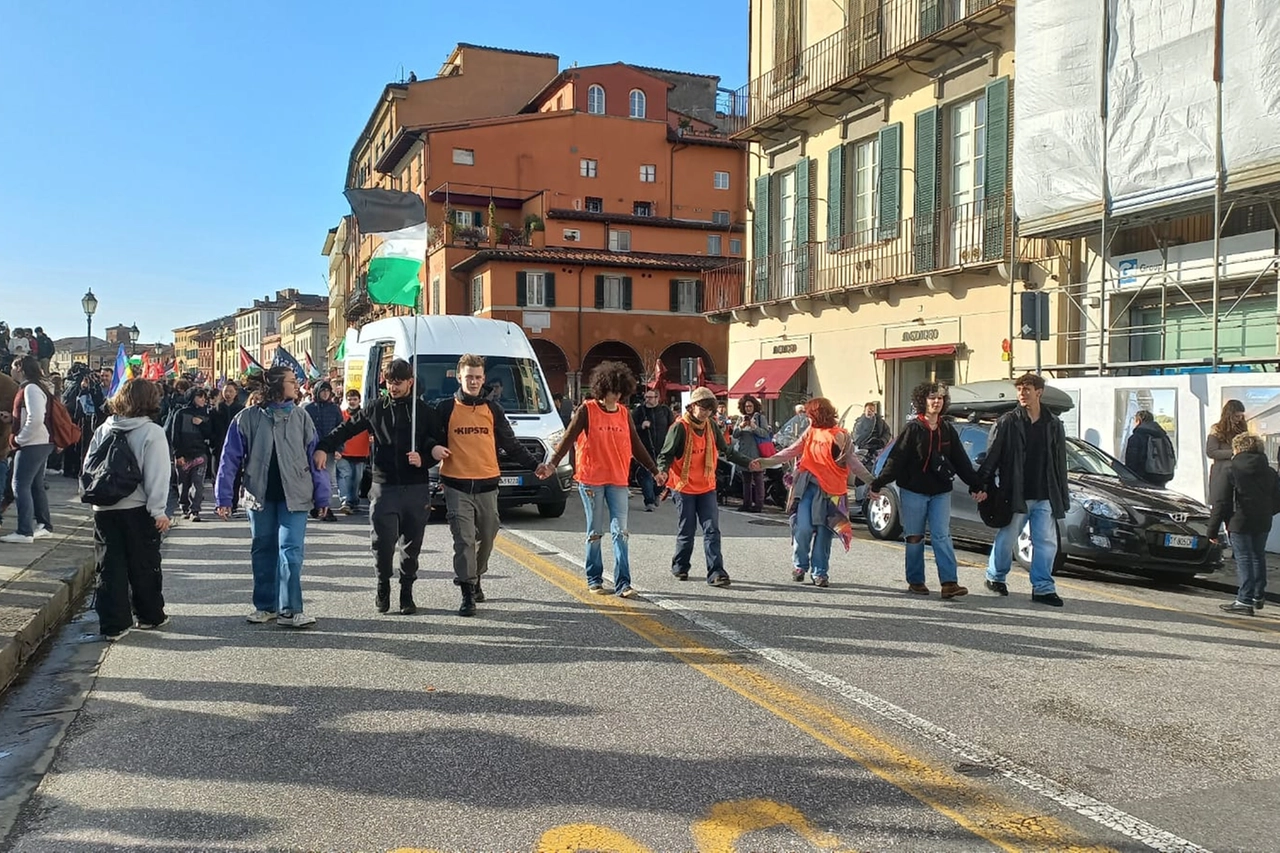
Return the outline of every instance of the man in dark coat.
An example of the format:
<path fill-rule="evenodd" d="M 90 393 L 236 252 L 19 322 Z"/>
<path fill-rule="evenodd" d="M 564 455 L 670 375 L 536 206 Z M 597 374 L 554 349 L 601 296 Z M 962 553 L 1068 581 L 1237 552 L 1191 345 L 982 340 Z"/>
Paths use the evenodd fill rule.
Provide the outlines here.
<path fill-rule="evenodd" d="M 654 388 L 645 388 L 643 402 L 633 410 L 632 416 L 642 444 L 652 458 L 656 458 L 666 438 L 674 419 L 670 407 L 661 404 L 658 391 Z M 657 508 L 659 487 L 650 473 L 641 466 L 636 474 L 642 489 L 646 513 Z"/>
<path fill-rule="evenodd" d="M 1146 482 L 1162 488 L 1171 480 L 1174 472 L 1175 453 L 1171 440 L 1149 410 L 1143 410 L 1136 413 L 1133 424 L 1134 429 L 1125 446 L 1124 459 L 1125 465 Z M 1152 442 L 1157 442 L 1156 451 L 1152 456 Z"/>

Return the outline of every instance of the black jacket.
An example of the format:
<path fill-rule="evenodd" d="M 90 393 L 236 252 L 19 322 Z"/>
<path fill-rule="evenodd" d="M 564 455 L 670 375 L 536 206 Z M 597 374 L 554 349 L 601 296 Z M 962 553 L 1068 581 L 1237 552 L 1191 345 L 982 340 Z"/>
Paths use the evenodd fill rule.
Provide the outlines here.
<path fill-rule="evenodd" d="M 948 460 L 955 474 L 974 491 L 979 491 L 983 482 L 975 472 L 955 428 L 949 420 L 940 419 L 938 430 L 932 430 L 918 418 L 913 418 L 899 434 L 879 475 L 870 485 L 871 490 L 877 492 L 890 482 L 896 482 L 899 488 L 919 494 L 932 496 L 950 492 L 953 487 L 953 478 L 940 476 L 930 463 L 930 458 L 940 456 Z"/>
<path fill-rule="evenodd" d="M 1212 509 L 1208 528 L 1210 538 L 1217 538 L 1224 520 L 1230 532 L 1248 534 L 1269 533 L 1272 527 L 1273 515 L 1280 506 L 1280 476 L 1270 465 L 1263 452 L 1244 452 L 1234 456 L 1228 464 L 1226 475 L 1220 481 L 1216 492 L 1212 496 Z"/>
<path fill-rule="evenodd" d="M 326 382 L 317 387 L 317 398 L 303 407 L 311 418 L 317 429 L 319 435 L 327 435 L 344 422 L 341 406 L 332 398 L 332 388 Z M 330 392 L 330 399 L 322 402 L 318 397 L 319 391 L 327 387 Z"/>
<path fill-rule="evenodd" d="M 239 412 L 243 410 L 244 404 L 238 398 L 230 404 L 220 400 L 211 413 L 212 429 L 212 444 L 216 452 L 220 453 L 232 421 Z"/>
<path fill-rule="evenodd" d="M 372 482 L 390 485 L 421 485 L 429 482 L 429 470 L 436 464 L 431 455 L 432 449 L 439 444 L 439 423 L 434 409 L 422 399 L 408 396 L 401 398 L 386 396 L 369 403 L 318 441 L 317 448 L 331 454 L 341 449 L 348 439 L 365 431 L 372 435 L 371 450 Z M 410 466 L 408 459 L 413 431 L 413 412 L 410 408 L 411 399 L 417 402 L 417 451 L 423 458 L 421 467 Z"/>
<path fill-rule="evenodd" d="M 56 346 L 54 341 L 46 334 L 41 334 L 33 337 L 33 348 L 38 359 L 52 359 L 56 352 Z"/>
<path fill-rule="evenodd" d="M 642 444 L 652 457 L 656 458 L 660 450 L 673 422 L 673 415 L 669 406 L 660 405 L 649 408 L 642 404 L 632 410 L 632 417 Z M 647 430 L 641 426 L 647 420 L 650 425 Z"/>
<path fill-rule="evenodd" d="M 1025 408 L 1020 407 L 1000 417 L 992 431 L 987 454 L 977 473 L 979 479 L 990 491 L 998 485 L 1000 492 L 1008 492 L 1014 513 L 1025 513 L 1027 509 L 1024 491 L 1027 433 L 1031 425 L 1030 418 Z M 1048 418 L 1048 440 L 1047 457 L 1049 461 L 1047 476 L 1049 498 L 1055 518 L 1064 518 L 1070 503 L 1067 473 L 1065 429 L 1058 417 L 1042 407 L 1041 418 Z"/>
<path fill-rule="evenodd" d="M 1125 446 L 1124 459 L 1125 465 L 1146 482 L 1163 487 L 1169 480 L 1147 472 L 1146 468 L 1149 442 L 1154 438 L 1162 436 L 1167 438 L 1167 434 L 1159 424 L 1152 420 L 1140 424 L 1131 435 Z"/>
<path fill-rule="evenodd" d="M 499 404 L 481 397 L 472 397 L 459 390 L 454 396 L 438 404 L 436 411 L 441 445 L 448 446 L 448 426 L 456 405 L 476 406 L 485 405 L 490 407 L 493 416 L 495 455 L 501 462 L 502 454 L 525 469 L 531 471 L 537 468 L 546 458 L 537 458 L 518 441 L 504 411 Z M 499 478 L 489 478 L 473 480 L 463 480 L 441 476 L 441 482 L 453 488 L 472 493 L 486 492 L 498 488 Z"/>
<path fill-rule="evenodd" d="M 165 428 L 174 457 L 186 459 L 205 456 L 209 451 L 212 439 L 212 418 L 208 406 L 197 406 L 192 402 L 173 412 Z"/>

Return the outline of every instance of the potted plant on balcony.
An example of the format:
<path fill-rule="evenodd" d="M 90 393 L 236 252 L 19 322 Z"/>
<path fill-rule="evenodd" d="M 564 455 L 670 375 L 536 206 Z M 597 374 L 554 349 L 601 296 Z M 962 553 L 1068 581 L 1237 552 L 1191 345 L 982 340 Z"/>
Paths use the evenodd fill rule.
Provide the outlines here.
<path fill-rule="evenodd" d="M 489 240 L 490 244 L 496 246 L 500 235 L 496 218 L 496 207 L 492 198 L 488 207 L 487 218 L 489 233 Z"/>
<path fill-rule="evenodd" d="M 524 224 L 524 231 L 529 245 L 536 248 L 541 248 L 545 247 L 545 226 L 541 217 L 534 213 L 530 213 L 525 217 Z"/>

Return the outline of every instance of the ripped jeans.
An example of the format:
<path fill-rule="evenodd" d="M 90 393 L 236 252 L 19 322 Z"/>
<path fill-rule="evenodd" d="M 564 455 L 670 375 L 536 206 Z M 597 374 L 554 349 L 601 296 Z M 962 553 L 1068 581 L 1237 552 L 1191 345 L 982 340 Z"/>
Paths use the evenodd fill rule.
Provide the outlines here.
<path fill-rule="evenodd" d="M 603 560 L 601 543 L 607 519 L 612 537 L 615 562 L 614 575 L 614 590 L 620 592 L 631 586 L 628 543 L 628 507 L 629 491 L 626 486 L 593 486 L 580 484 L 579 488 L 585 509 L 587 532 L 585 567 L 588 587 L 602 585 L 603 571 Z"/>

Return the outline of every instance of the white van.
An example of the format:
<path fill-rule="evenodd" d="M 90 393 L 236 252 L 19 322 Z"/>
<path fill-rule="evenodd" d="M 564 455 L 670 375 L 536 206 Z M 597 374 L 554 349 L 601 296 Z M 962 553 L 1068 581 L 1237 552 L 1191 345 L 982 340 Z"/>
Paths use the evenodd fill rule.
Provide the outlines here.
<path fill-rule="evenodd" d="M 359 389 L 366 404 L 380 394 L 381 369 L 394 358 L 404 358 L 415 365 L 419 395 L 433 405 L 451 397 L 458 389 L 456 367 L 462 353 L 475 354 L 485 357 L 486 394 L 498 389 L 498 401 L 508 418 L 518 439 L 536 458 L 547 461 L 564 432 L 563 424 L 554 407 L 540 364 L 522 328 L 510 322 L 453 315 L 386 318 L 348 331 L 345 339 L 344 390 Z M 499 506 L 507 507 L 535 503 L 541 516 L 555 519 L 563 514 L 572 484 L 573 468 L 563 462 L 554 476 L 543 481 L 500 453 Z M 432 472 L 431 509 L 442 512 L 445 504 L 436 467 Z"/>

